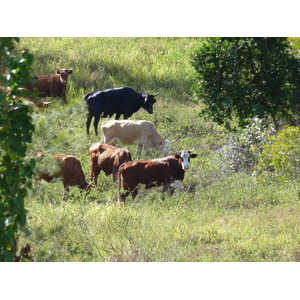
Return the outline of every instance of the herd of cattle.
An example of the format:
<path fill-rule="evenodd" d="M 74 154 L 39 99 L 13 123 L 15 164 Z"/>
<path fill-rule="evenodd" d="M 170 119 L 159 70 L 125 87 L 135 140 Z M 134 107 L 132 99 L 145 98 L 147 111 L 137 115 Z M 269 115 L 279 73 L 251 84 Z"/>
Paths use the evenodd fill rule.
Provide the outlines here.
<path fill-rule="evenodd" d="M 175 188 L 181 187 L 185 172 L 190 167 L 190 159 L 198 156 L 190 151 L 185 150 L 176 152 L 176 154 L 155 159 L 133 161 L 131 154 L 127 149 L 116 147 L 117 144 L 125 145 L 138 144 L 138 159 L 142 149 L 148 153 L 149 148 L 158 148 L 164 155 L 168 155 L 171 149 L 171 142 L 161 137 L 153 123 L 143 120 L 126 120 L 141 108 L 145 109 L 149 114 L 153 114 L 153 106 L 156 101 L 154 97 L 158 94 L 145 94 L 139 93 L 129 87 L 122 87 L 93 92 L 84 96 L 88 109 L 86 128 L 88 135 L 92 118 L 94 118 L 94 126 L 95 134 L 98 135 L 98 125 L 100 118 L 116 116 L 115 120 L 105 121 L 102 125 L 102 135 L 105 141 L 94 144 L 89 148 L 90 168 L 90 184 L 87 183 L 80 161 L 72 155 L 53 155 L 52 158 L 60 162 L 59 172 L 53 175 L 38 170 L 38 177 L 49 182 L 61 176 L 65 191 L 69 191 L 69 186 L 75 186 L 88 190 L 93 186 L 97 186 L 97 179 L 102 169 L 106 176 L 113 174 L 113 181 L 118 181 L 118 201 L 120 205 L 124 204 L 127 196 L 131 193 L 134 199 L 137 194 L 139 184 L 144 184 L 147 189 L 156 186 L 163 186 L 163 192 L 168 191 L 171 195 Z M 35 75 L 34 80 L 21 90 L 33 93 L 28 99 L 32 100 L 37 95 L 42 98 L 49 97 L 60 97 L 66 104 L 66 86 L 69 74 L 73 73 L 73 69 L 58 69 L 55 75 Z M 39 157 L 45 156 L 46 152 L 38 152 Z M 118 120 L 122 114 L 125 120 Z"/>

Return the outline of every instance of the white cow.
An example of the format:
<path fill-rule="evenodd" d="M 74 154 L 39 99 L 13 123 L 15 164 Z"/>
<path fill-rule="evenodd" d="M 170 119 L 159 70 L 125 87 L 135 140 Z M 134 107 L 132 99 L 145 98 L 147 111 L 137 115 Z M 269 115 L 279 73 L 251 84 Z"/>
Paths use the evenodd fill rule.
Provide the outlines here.
<path fill-rule="evenodd" d="M 161 151 L 164 155 L 168 155 L 170 150 L 170 140 L 164 140 L 157 131 L 153 123 L 145 120 L 111 120 L 103 122 L 102 127 L 102 134 L 104 139 L 104 143 L 112 145 L 119 143 L 123 145 L 129 145 L 134 144 L 138 145 L 138 158 L 143 148 L 147 153 L 150 148 L 156 148 Z"/>

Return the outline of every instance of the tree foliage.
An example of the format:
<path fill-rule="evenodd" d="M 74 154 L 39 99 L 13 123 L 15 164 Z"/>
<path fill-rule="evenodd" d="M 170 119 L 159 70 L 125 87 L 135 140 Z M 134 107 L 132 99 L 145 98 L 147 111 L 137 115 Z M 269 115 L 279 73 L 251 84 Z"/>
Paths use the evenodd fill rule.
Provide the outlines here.
<path fill-rule="evenodd" d="M 33 173 L 34 161 L 26 158 L 26 153 L 27 143 L 31 142 L 32 135 L 34 128 L 30 114 L 29 106 L 25 105 L 21 99 L 24 92 L 18 88 L 24 87 L 30 79 L 30 67 L 33 61 L 33 56 L 26 51 L 22 51 L 20 56 L 13 56 L 14 43 L 18 42 L 18 38 L 0 38 L 0 84 L 2 88 L 0 90 L 0 261 L 13 261 L 16 254 L 16 247 L 17 231 L 25 225 L 26 221 L 26 212 L 24 206 L 24 199 L 27 193 L 27 188 L 30 187 L 30 179 Z"/>
<path fill-rule="evenodd" d="M 290 44 L 286 38 L 208 38 L 192 56 L 192 63 L 197 73 L 197 79 L 193 89 L 196 95 L 206 106 L 203 113 L 219 123 L 228 125 L 230 120 L 236 117 L 240 126 L 245 126 L 248 120 L 254 117 L 264 118 L 271 117 L 277 129 L 279 120 L 285 121 L 289 124 L 295 124 L 298 120 L 300 105 L 300 61 L 290 52 Z"/>

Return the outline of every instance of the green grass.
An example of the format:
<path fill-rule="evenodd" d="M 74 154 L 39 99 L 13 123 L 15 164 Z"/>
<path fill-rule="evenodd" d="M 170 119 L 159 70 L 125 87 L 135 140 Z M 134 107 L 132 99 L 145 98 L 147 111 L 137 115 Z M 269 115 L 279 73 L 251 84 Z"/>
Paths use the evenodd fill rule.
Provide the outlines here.
<path fill-rule="evenodd" d="M 134 201 L 129 197 L 125 208 L 120 210 L 117 205 L 117 184 L 101 172 L 98 187 L 87 194 L 73 187 L 68 198 L 63 200 L 63 186 L 60 180 L 49 183 L 35 181 L 25 203 L 28 210 L 27 227 L 29 232 L 21 236 L 20 245 L 28 243 L 32 246 L 32 253 L 36 261 L 204 261 L 300 261 L 299 205 L 296 184 L 261 184 L 254 175 L 242 172 L 224 172 L 224 167 L 215 150 L 222 148 L 230 135 L 224 128 L 200 117 L 201 103 L 192 103 L 193 96 L 190 90 L 194 74 L 188 57 L 202 40 L 193 38 L 22 38 L 19 47 L 28 49 L 36 56 L 33 68 L 35 74 L 52 74 L 57 67 L 74 68 L 74 72 L 69 78 L 67 98 L 69 103 L 65 106 L 58 99 L 47 109 L 42 110 L 34 109 L 32 116 L 36 127 L 33 142 L 29 145 L 28 154 L 32 156 L 38 150 L 74 155 L 80 159 L 85 175 L 89 179 L 89 164 L 88 147 L 101 139 L 93 134 L 86 136 L 86 105 L 82 98 L 90 91 L 128 85 L 141 92 L 159 92 L 152 116 L 140 109 L 131 119 L 145 119 L 153 122 L 161 135 L 171 140 L 180 137 L 172 146 L 173 150 L 194 149 L 198 156 L 191 160 L 191 168 L 186 174 L 182 189 L 172 196 L 161 193 L 162 187 L 145 190 L 141 189 L 138 196 Z M 161 156 L 160 152 L 152 151 L 149 156 L 142 154 L 142 159 Z M 135 160 L 137 146 L 128 146 Z"/>

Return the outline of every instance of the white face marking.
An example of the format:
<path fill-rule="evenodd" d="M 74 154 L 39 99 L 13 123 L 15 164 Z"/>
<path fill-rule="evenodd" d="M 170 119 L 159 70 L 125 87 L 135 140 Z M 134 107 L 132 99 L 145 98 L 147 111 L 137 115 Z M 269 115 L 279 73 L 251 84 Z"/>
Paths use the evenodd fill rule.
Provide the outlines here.
<path fill-rule="evenodd" d="M 189 160 L 190 156 L 189 152 L 187 150 L 183 150 L 181 153 L 182 165 L 183 170 L 185 170 L 189 169 L 190 165 L 190 164 Z"/>

